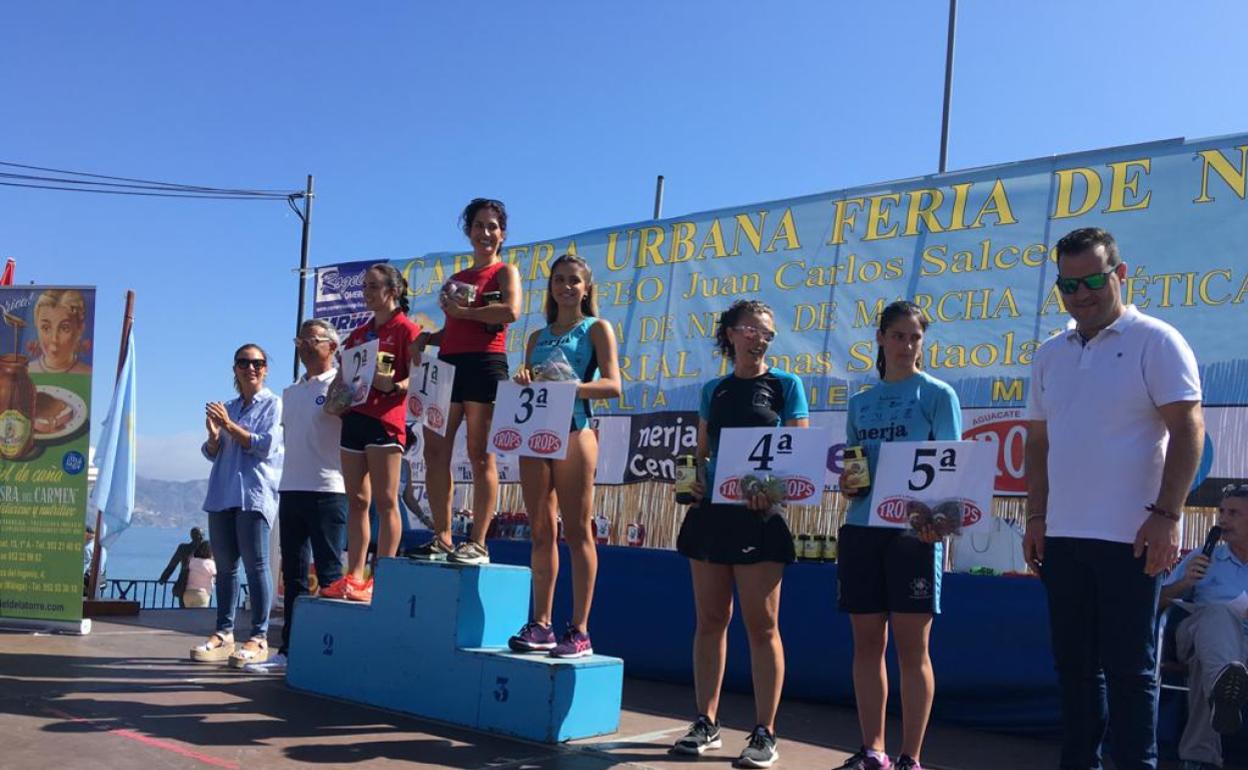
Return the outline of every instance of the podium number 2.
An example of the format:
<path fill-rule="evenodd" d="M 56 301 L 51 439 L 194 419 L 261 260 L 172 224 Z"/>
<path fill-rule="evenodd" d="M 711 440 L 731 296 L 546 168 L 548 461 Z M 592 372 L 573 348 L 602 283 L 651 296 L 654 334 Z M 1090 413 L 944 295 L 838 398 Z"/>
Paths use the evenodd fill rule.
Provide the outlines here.
<path fill-rule="evenodd" d="M 908 488 L 912 491 L 921 491 L 930 486 L 934 479 L 935 471 L 933 464 L 926 462 L 921 462 L 921 459 L 928 458 L 935 458 L 937 454 L 937 449 L 916 449 L 913 464 L 912 473 L 919 473 L 923 474 L 923 479 L 921 483 L 916 485 L 915 481 L 912 479 L 908 481 Z"/>
<path fill-rule="evenodd" d="M 323 655 L 329 656 L 333 656 L 333 648 L 334 638 L 332 633 L 325 633 L 322 640 L 324 645 Z"/>

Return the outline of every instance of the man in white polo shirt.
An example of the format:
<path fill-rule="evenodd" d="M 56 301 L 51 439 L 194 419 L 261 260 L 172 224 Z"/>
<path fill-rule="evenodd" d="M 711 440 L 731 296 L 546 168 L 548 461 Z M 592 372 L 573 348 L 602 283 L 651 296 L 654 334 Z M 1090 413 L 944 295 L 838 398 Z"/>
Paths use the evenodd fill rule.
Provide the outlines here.
<path fill-rule="evenodd" d="M 1061 690 L 1064 731 L 1061 769 L 1100 770 L 1101 750 L 1107 726 L 1112 724 L 1111 754 L 1118 770 L 1154 770 L 1157 766 L 1155 726 L 1157 703 L 1154 629 L 1161 573 L 1173 565 L 1179 551 L 1181 510 L 1198 466 L 1204 434 L 1199 376 L 1194 353 L 1176 329 L 1123 303 L 1120 290 L 1128 272 L 1111 234 L 1098 228 L 1083 228 L 1067 234 L 1057 243 L 1057 287 L 1073 321 L 1065 331 L 1045 341 L 1035 353 L 1029 392 L 1029 430 L 1026 451 L 1028 498 L 1024 556 L 1039 571 L 1048 595 L 1053 652 Z"/>
<path fill-rule="evenodd" d="M 347 503 L 340 463 L 340 418 L 328 414 L 322 409 L 328 389 L 335 376 L 334 357 L 340 339 L 331 325 L 316 318 L 303 323 L 294 341 L 299 358 L 306 370 L 303 378 L 282 392 L 282 416 L 286 456 L 279 488 L 279 525 L 284 601 L 284 621 L 280 651 L 267 661 L 244 666 L 251 673 L 285 673 L 296 599 L 307 592 L 310 562 L 314 562 L 319 585 L 326 586 L 342 577 L 342 553 L 346 546 Z"/>

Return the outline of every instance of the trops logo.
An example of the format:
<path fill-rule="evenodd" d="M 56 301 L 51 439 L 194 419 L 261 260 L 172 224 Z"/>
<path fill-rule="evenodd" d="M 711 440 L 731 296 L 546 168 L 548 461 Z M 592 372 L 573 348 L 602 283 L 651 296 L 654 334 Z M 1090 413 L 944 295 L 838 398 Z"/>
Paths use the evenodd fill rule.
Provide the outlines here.
<path fill-rule="evenodd" d="M 816 488 L 813 482 L 806 477 L 795 476 L 784 479 L 785 491 L 785 500 L 789 501 L 806 499 L 814 493 Z M 722 482 L 719 486 L 720 493 L 725 499 L 734 500 L 743 499 L 740 477 L 730 477 Z"/>
<path fill-rule="evenodd" d="M 408 415 L 411 420 L 416 421 L 420 421 L 424 412 L 423 402 L 418 395 L 414 394 L 409 396 L 407 403 L 408 407 Z"/>
<path fill-rule="evenodd" d="M 895 523 L 901 523 L 908 520 L 907 511 L 908 499 L 903 497 L 890 497 L 882 501 L 877 507 L 877 515 L 886 522 Z"/>
<path fill-rule="evenodd" d="M 513 451 L 521 445 L 522 438 L 519 432 L 513 429 L 505 428 L 496 433 L 493 440 L 494 447 L 500 451 Z"/>
<path fill-rule="evenodd" d="M 528 444 L 530 450 L 540 454 L 552 454 L 558 452 L 562 445 L 562 439 L 556 434 L 550 431 L 544 430 L 536 431 L 529 439 Z"/>

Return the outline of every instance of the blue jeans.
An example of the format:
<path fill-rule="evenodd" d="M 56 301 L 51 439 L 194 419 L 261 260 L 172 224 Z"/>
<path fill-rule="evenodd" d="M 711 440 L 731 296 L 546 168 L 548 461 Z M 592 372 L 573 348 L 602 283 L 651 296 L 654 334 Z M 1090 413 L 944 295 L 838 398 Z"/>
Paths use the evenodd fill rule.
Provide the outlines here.
<path fill-rule="evenodd" d="M 217 614 L 217 632 L 232 633 L 239 589 L 238 571 L 240 559 L 248 581 L 252 626 L 250 637 L 267 638 L 272 591 L 272 584 L 268 560 L 271 526 L 262 514 L 256 511 L 245 511 L 236 508 L 209 513 L 209 537 L 218 572 L 216 582 Z"/>
<path fill-rule="evenodd" d="M 342 552 L 346 547 L 347 497 L 343 493 L 292 491 L 280 493 L 279 510 L 279 532 L 284 600 L 284 619 L 280 652 L 284 654 L 288 651 L 296 601 L 299 596 L 309 592 L 308 579 L 310 561 L 314 561 L 319 584 L 324 588 L 343 576 Z"/>
<path fill-rule="evenodd" d="M 1132 545 L 1093 539 L 1046 537 L 1041 575 L 1048 597 L 1053 652 L 1061 691 L 1064 734 L 1060 767 L 1064 770 L 1100 770 L 1107 725 L 1112 727 L 1110 752 L 1118 770 L 1154 770 L 1157 766 L 1156 730 L 1158 687 L 1155 672 L 1155 619 L 1161 580 L 1144 574 L 1145 558 L 1134 558 Z"/>

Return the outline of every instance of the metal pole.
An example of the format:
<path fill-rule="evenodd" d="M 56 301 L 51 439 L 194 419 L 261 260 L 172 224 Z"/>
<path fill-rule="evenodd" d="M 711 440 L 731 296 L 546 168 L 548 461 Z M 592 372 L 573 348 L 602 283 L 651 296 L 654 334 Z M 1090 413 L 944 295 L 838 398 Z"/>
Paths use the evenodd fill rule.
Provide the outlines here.
<path fill-rule="evenodd" d="M 97 599 L 100 567 L 102 527 L 102 510 L 97 508 L 88 591 L 88 599 Z M 134 290 L 127 290 L 117 369 L 115 379 L 115 387 L 119 380 L 125 364 L 129 338 L 132 329 L 135 294 Z"/>
<path fill-rule="evenodd" d="M 302 216 L 301 255 L 300 268 L 298 274 L 299 287 L 298 296 L 297 323 L 295 331 L 296 337 L 303 324 L 306 292 L 306 276 L 308 268 L 308 258 L 310 234 L 310 222 L 314 184 L 313 176 L 309 174 L 307 178 L 304 199 L 304 210 Z M 296 352 L 293 364 L 293 381 L 297 381 L 299 377 L 299 359 Z"/>
<path fill-rule="evenodd" d="M 656 181 L 656 188 L 653 219 L 661 219 L 661 214 L 663 201 L 664 187 L 664 175 L 658 175 Z"/>
<path fill-rule="evenodd" d="M 947 169 L 948 141 L 952 94 L 952 84 L 956 27 L 957 5 L 957 0 L 949 0 L 949 11 L 945 71 L 943 107 L 941 129 L 939 164 L 939 173 L 945 173 Z"/>

